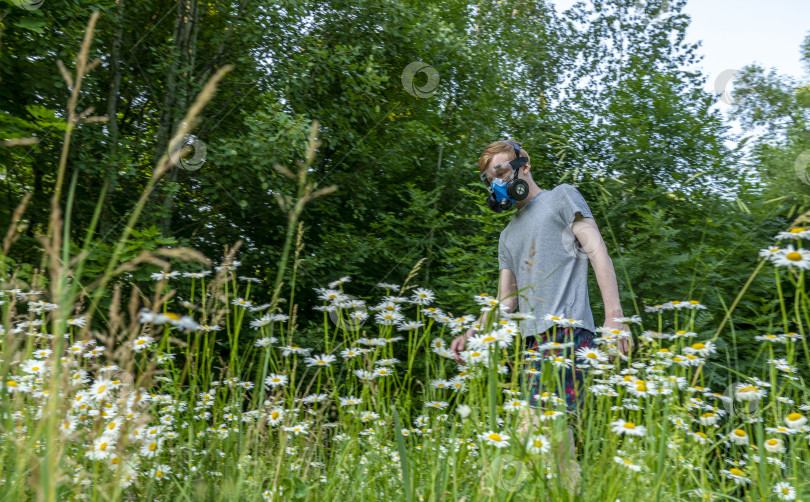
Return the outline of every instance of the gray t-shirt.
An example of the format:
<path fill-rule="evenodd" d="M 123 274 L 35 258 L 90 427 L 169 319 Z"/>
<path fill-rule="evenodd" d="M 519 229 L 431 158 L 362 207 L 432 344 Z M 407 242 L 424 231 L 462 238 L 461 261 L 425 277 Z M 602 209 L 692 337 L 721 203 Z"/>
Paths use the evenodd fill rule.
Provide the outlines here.
<path fill-rule="evenodd" d="M 595 332 L 595 325 L 588 297 L 588 282 L 589 258 L 573 234 L 572 227 L 577 211 L 583 216 L 594 218 L 582 194 L 572 185 L 564 183 L 551 190 L 543 190 L 516 212 L 512 219 L 499 236 L 499 269 L 511 269 L 515 275 L 519 296 L 519 312 L 534 314 L 535 320 L 521 320 L 521 333 L 526 337 L 541 333 L 551 328 L 554 323 L 542 319 L 547 314 L 584 321 L 582 327 Z"/>

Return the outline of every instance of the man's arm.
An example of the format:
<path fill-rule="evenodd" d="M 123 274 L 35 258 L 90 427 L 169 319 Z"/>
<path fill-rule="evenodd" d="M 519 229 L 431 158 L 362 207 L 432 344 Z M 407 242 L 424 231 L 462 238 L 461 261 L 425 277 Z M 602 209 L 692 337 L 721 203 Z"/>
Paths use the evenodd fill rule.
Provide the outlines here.
<path fill-rule="evenodd" d="M 612 318 L 624 317 L 620 301 L 616 276 L 612 261 L 609 256 L 606 246 L 594 218 L 581 217 L 578 213 L 572 226 L 572 230 L 576 238 L 580 243 L 587 254 L 596 276 L 603 300 L 605 312 L 605 319 L 604 326 L 630 332 L 630 330 L 625 324 L 614 322 Z M 628 339 L 619 339 L 618 348 L 622 353 L 627 354 L 633 345 L 632 336 Z"/>
<path fill-rule="evenodd" d="M 593 268 L 602 294 L 606 319 L 616 317 L 623 317 L 623 312 L 620 302 L 617 281 L 612 261 L 594 218 L 585 218 L 578 213 L 571 229 L 587 254 Z"/>

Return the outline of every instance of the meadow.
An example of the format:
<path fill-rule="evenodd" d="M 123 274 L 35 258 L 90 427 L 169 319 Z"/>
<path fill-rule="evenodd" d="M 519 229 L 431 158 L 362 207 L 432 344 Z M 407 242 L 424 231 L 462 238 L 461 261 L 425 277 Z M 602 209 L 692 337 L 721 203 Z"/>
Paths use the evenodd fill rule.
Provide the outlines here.
<path fill-rule="evenodd" d="M 734 310 L 747 291 L 741 290 L 711 335 L 696 329 L 696 316 L 707 307 L 692 298 L 668 299 L 620 320 L 632 331 L 599 329 L 596 348 L 573 352 L 568 345 L 547 344 L 536 351 L 524 350 L 521 323 L 532 314 L 504 312 L 496 292 L 470 291 L 468 312 L 457 316 L 442 307 L 442 293 L 415 284 L 419 264 L 398 283 L 380 283 L 375 300 L 352 297 L 352 276 L 340 276 L 316 289 L 320 305 L 298 305 L 296 279 L 302 254 L 300 217 L 308 201 L 331 194 L 333 187 L 316 190 L 306 178 L 316 156 L 318 123 L 313 123 L 306 160 L 298 163 L 298 172 L 279 166 L 278 171 L 298 186 L 298 198 L 277 200 L 287 216 L 287 231 L 275 282 L 252 277 L 240 271 L 239 244 L 229 247 L 216 264 L 192 248 L 167 247 L 144 252 L 122 264 L 120 258 L 153 189 L 173 163 L 168 153 L 159 160 L 127 219 L 105 271 L 88 284 L 82 281 L 104 197 L 100 196 L 84 242 L 72 242 L 70 230 L 77 175 L 68 180 L 67 160 L 82 78 L 94 65 L 87 60 L 88 34 L 73 76 L 66 131 L 47 230 L 41 237 L 43 265 L 29 278 L 6 256 L 17 239 L 28 196 L 14 214 L 0 254 L 2 341 L 0 400 L 0 484 L 3 500 L 154 500 L 361 500 L 365 501 L 580 500 L 799 500 L 808 494 L 809 403 L 804 377 L 810 357 L 804 327 L 810 324 L 805 272 L 810 266 L 810 251 L 801 247 L 810 230 L 797 223 L 763 243 L 754 275 L 772 268 L 782 323 L 759 327 L 755 374 L 740 372 L 729 358 L 718 358 L 717 337 L 734 326 Z M 558 391 L 562 369 L 575 366 L 584 369 L 584 407 L 572 416 Z M 168 151 L 183 142 L 229 66 L 213 75 L 176 130 Z M 574 487 L 553 452 L 573 426 L 581 478 Z M 323 314 L 321 338 L 304 337 L 298 324 L 299 309 L 315 309 Z M 449 347 L 451 340 L 471 327 L 477 329 L 458 365 Z M 149 288 L 128 287 L 132 272 L 157 265 Z M 558 329 L 581 325 L 561 312 L 549 318 Z M 627 356 L 617 352 L 617 340 L 630 336 L 636 348 Z M 527 392 L 526 376 L 540 375 L 542 392 Z M 538 423 L 526 429 L 526 418 Z"/>

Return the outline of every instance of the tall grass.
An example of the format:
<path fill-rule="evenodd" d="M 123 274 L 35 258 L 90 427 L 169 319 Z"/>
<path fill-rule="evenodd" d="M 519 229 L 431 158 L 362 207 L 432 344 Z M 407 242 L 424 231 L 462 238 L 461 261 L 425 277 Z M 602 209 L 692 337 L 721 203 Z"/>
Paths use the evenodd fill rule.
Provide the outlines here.
<path fill-rule="evenodd" d="M 120 265 L 120 253 L 148 198 L 171 162 L 164 155 L 131 213 L 105 273 L 89 286 L 79 283 L 101 207 L 99 203 L 79 254 L 70 255 L 68 238 L 76 178 L 71 179 L 62 216 L 60 198 L 80 82 L 93 65 L 85 62 L 97 15 L 92 16 L 74 76 L 63 70 L 73 89 L 42 267 L 47 273 L 28 286 L 6 271 L 6 259 L 28 197 L 16 212 L 0 258 L 3 332 L 0 397 L 0 488 L 3 500 L 288 500 L 292 499 L 401 500 L 686 500 L 691 498 L 745 500 L 807 496 L 807 388 L 801 375 L 810 359 L 802 327 L 810 323 L 803 267 L 775 266 L 783 334 L 763 332 L 760 375 L 748 375 L 712 360 L 715 340 L 745 291 L 741 291 L 711 340 L 694 334 L 697 301 L 670 301 L 627 320 L 639 345 L 630 358 L 616 355 L 616 332 L 601 332 L 599 352 L 572 362 L 594 361 L 586 375 L 585 409 L 571 416 L 559 394 L 559 371 L 547 357 L 541 371 L 544 393 L 538 402 L 525 392 L 524 369 L 542 354 L 523 351 L 517 316 L 502 312 L 497 299 L 483 294 L 470 299 L 490 314 L 478 332 L 492 336 L 465 351 L 465 366 L 455 364 L 447 342 L 477 322 L 474 315 L 452 317 L 434 305 L 434 293 L 410 284 L 419 266 L 400 285 L 380 284 L 382 301 L 363 312 L 365 301 L 349 301 L 350 278 L 342 278 L 317 291 L 323 300 L 323 338 L 318 348 L 300 346 L 293 300 L 304 226 L 298 220 L 308 200 L 330 194 L 336 187 L 314 191 L 305 174 L 315 159 L 317 123 L 313 124 L 305 159 L 295 173 L 281 165 L 276 168 L 298 184 L 296 200 L 278 198 L 289 224 L 274 284 L 238 276 L 237 244 L 215 265 L 193 249 L 160 250 Z M 115 278 L 145 263 L 162 265 L 150 297 L 132 292 L 128 298 Z M 576 495 L 555 451 L 571 427 L 575 428 L 582 478 Z M 187 134 L 226 71 L 225 67 L 205 86 L 171 141 L 169 151 Z M 200 264 L 200 272 L 180 274 L 171 271 L 166 257 Z M 723 372 L 729 389 L 710 389 L 703 385 L 708 371 Z M 293 262 L 287 314 L 280 309 L 290 258 Z M 180 301 L 172 288 L 182 280 L 191 283 L 191 298 Z M 257 306 L 251 298 L 259 287 L 269 290 L 271 303 Z M 664 319 L 671 315 L 675 331 L 664 333 Z M 786 305 L 784 287 L 793 290 L 794 305 Z M 103 316 L 98 309 L 102 298 L 111 299 Z M 764 258 L 752 277 L 770 262 Z"/>

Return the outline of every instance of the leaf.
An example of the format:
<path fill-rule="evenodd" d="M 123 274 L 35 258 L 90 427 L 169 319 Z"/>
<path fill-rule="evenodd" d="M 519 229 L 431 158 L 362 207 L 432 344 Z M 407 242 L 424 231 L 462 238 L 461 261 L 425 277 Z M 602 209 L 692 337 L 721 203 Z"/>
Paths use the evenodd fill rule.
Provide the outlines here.
<path fill-rule="evenodd" d="M 45 21 L 28 17 L 24 17 L 14 22 L 14 26 L 33 31 L 39 34 L 44 34 L 44 30 L 42 28 L 47 24 Z"/>

